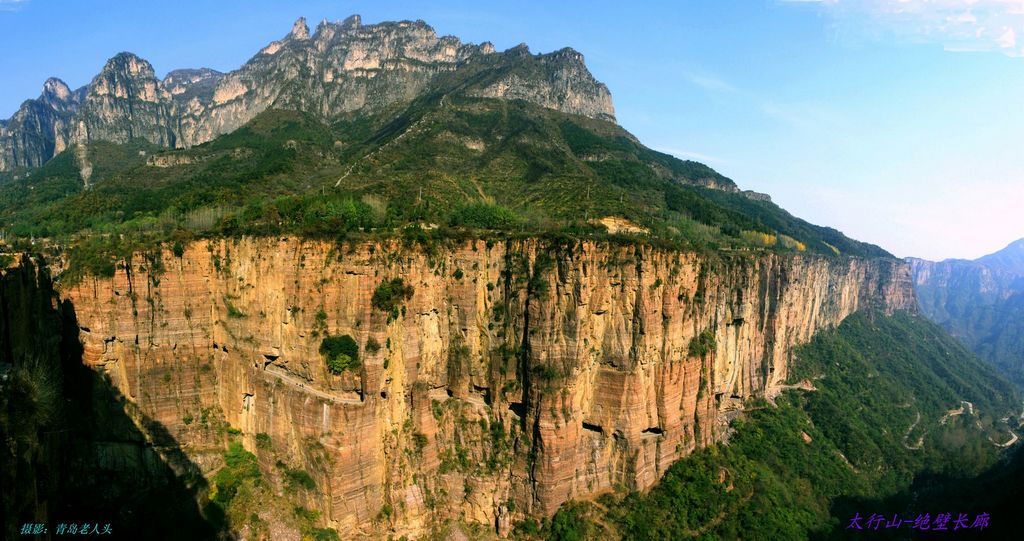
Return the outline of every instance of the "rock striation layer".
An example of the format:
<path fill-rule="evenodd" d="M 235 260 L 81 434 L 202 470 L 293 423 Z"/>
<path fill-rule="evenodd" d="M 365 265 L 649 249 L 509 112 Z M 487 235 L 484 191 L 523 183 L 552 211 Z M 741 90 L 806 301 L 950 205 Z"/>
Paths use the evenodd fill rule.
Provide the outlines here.
<path fill-rule="evenodd" d="M 268 108 L 297 109 L 329 120 L 350 114 L 376 115 L 430 94 L 463 93 L 473 96 L 523 100 L 566 112 L 614 122 L 614 111 L 608 87 L 593 78 L 580 54 L 568 48 L 548 54 L 531 55 L 524 45 L 498 54 L 490 43 L 466 45 L 453 36 L 438 36 L 427 23 L 406 21 L 363 25 L 358 14 L 340 22 L 321 22 L 312 34 L 301 17 L 287 36 L 266 46 L 240 68 L 227 74 L 204 68 L 172 71 L 160 81 L 149 63 L 128 52 L 112 57 L 90 84 L 73 92 L 58 79 L 48 80 L 39 99 L 27 100 L 11 119 L 0 123 L 0 170 L 39 166 L 70 145 L 100 140 L 123 143 L 137 137 L 163 147 L 191 147 L 235 130 Z"/>
<path fill-rule="evenodd" d="M 111 279 L 89 279 L 62 292 L 75 305 L 86 363 L 103 374 L 148 417 L 162 425 L 196 465 L 212 465 L 223 446 L 207 419 L 221 419 L 242 431 L 244 441 L 268 471 L 276 459 L 310 472 L 318 488 L 307 505 L 321 511 L 325 523 L 356 535 L 419 535 L 434 520 L 454 517 L 487 524 L 506 535 L 517 518 L 548 515 L 569 498 L 583 498 L 620 486 L 642 490 L 656 482 L 672 462 L 728 434 L 725 423 L 750 398 L 767 395 L 787 378 L 792 348 L 860 308 L 913 309 L 914 302 L 908 267 L 900 261 L 765 255 L 705 256 L 642 247 L 586 242 L 555 246 L 541 241 L 469 242 L 425 249 L 390 242 L 337 245 L 283 238 L 201 241 L 187 245 L 179 258 L 168 252 L 134 260 Z M 317 349 L 325 336 L 351 335 L 359 346 L 360 368 L 337 375 L 329 373 Z M 381 310 L 373 295 L 381 283 L 400 276 L 413 293 L 393 310 Z M 270 447 L 257 445 L 256 434 L 269 435 Z"/>

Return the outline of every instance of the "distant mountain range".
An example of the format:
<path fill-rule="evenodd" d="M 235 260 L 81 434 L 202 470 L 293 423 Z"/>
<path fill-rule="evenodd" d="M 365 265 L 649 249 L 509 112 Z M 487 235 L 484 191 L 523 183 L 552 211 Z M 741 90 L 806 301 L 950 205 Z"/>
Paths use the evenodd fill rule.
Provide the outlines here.
<path fill-rule="evenodd" d="M 1019 384 L 1024 384 L 1024 239 L 1019 239 L 998 252 L 973 260 L 950 259 L 939 262 L 910 258 L 915 288 L 922 311 L 931 319 L 941 325 L 983 357 L 991 361 Z"/>

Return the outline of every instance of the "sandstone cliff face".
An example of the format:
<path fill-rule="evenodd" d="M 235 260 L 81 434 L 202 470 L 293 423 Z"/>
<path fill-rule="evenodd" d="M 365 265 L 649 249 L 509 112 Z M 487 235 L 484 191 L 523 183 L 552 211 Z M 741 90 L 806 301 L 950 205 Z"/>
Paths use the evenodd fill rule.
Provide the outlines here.
<path fill-rule="evenodd" d="M 423 21 L 388 22 L 363 26 L 358 15 L 337 23 L 323 21 L 311 35 L 304 19 L 298 19 L 289 35 L 268 45 L 239 69 L 226 74 L 207 69 L 173 71 L 159 81 L 149 63 L 127 52 L 113 57 L 89 85 L 72 93 L 61 81 L 55 90 L 49 80 L 40 99 L 27 101 L 13 118 L 0 125 L 0 170 L 38 166 L 72 144 L 100 140 L 122 143 L 137 137 L 165 147 L 190 147 L 235 130 L 268 108 L 298 109 L 329 119 L 355 112 L 371 116 L 430 93 L 464 92 L 476 96 L 524 100 L 565 112 L 614 121 L 614 111 L 607 87 L 593 79 L 580 54 L 568 49 L 545 55 L 531 55 L 524 47 L 497 54 L 491 44 L 465 44 L 453 36 L 440 37 Z"/>
<path fill-rule="evenodd" d="M 145 415 L 164 425 L 196 465 L 213 465 L 222 445 L 205 421 L 220 415 L 239 430 L 269 472 L 275 459 L 311 472 L 319 487 L 307 503 L 343 532 L 418 534 L 435 518 L 456 517 L 488 524 L 504 535 L 516 518 L 549 514 L 568 498 L 583 498 L 620 485 L 640 489 L 653 485 L 673 461 L 726 435 L 723 423 L 747 398 L 761 396 L 787 378 L 791 348 L 860 308 L 911 309 L 914 303 L 907 267 L 896 260 L 831 260 L 770 255 L 711 261 L 697 255 L 592 243 L 553 247 L 537 241 L 488 244 L 478 240 L 429 252 L 389 243 L 336 246 L 286 239 L 200 241 L 187 246 L 182 257 L 161 254 L 162 273 L 140 258 L 112 279 L 90 279 L 62 293 L 75 304 L 87 363 L 106 375 Z M 317 351 L 326 333 L 355 337 L 363 365 L 355 372 L 331 375 Z M 394 317 L 371 306 L 377 284 L 399 276 L 415 290 Z M 714 335 L 718 347 L 702 355 L 689 345 L 705 329 Z M 256 448 L 257 433 L 271 435 L 271 450 Z"/>

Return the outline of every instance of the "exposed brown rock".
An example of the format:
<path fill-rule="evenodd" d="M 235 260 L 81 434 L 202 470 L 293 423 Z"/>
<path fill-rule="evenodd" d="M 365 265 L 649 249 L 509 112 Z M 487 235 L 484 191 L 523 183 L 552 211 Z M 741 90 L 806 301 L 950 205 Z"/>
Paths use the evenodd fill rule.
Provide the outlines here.
<path fill-rule="evenodd" d="M 656 482 L 672 462 L 725 435 L 721 422 L 750 397 L 761 396 L 787 379 L 791 348 L 869 304 L 890 311 L 914 306 L 907 267 L 897 260 L 828 260 L 811 256 L 739 255 L 713 261 L 695 254 L 588 242 L 557 248 L 536 241 L 488 244 L 476 240 L 428 254 L 390 242 L 340 247 L 288 239 L 247 239 L 192 242 L 180 259 L 164 252 L 162 273 L 151 275 L 139 258 L 112 279 L 90 279 L 64 292 L 75 304 L 88 364 L 111 375 L 116 385 L 149 416 L 166 425 L 197 464 L 219 450 L 217 437 L 184 416 L 221 410 L 228 423 L 243 430 L 246 447 L 254 450 L 256 433 L 270 434 L 275 452 L 314 475 L 321 494 L 309 503 L 342 532 L 417 535 L 435 518 L 458 517 L 491 525 L 504 535 L 515 519 L 552 513 L 563 502 L 621 485 L 641 490 Z M 317 351 L 324 332 L 352 335 L 361 346 L 362 367 L 355 374 L 330 375 Z M 374 290 L 383 279 L 401 276 L 415 291 L 395 320 L 370 305 Z M 690 341 L 706 328 L 713 332 L 718 347 L 703 356 L 690 356 Z M 388 520 L 374 521 L 386 503 L 395 511 Z M 332 459 L 320 467 L 314 459 L 321 450 Z M 364 347 L 371 337 L 381 346 L 375 353 Z"/>

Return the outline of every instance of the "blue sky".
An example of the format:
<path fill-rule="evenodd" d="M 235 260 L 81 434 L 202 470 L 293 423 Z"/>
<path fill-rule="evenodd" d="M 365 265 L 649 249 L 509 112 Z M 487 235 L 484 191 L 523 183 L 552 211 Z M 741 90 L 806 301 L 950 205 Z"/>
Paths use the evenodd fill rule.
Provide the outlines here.
<path fill-rule="evenodd" d="M 127 49 L 152 62 L 159 76 L 174 68 L 206 66 L 226 71 L 238 67 L 265 44 L 286 34 L 297 16 L 306 16 L 312 28 L 322 18 L 337 20 L 358 12 L 366 23 L 399 19 L 424 19 L 438 31 L 472 42 L 491 41 L 501 50 L 525 41 L 535 53 L 571 46 L 584 54 L 593 73 L 610 87 L 620 123 L 649 146 L 710 164 L 745 188 L 764 192 L 796 215 L 878 244 L 900 256 L 973 258 L 995 250 L 1024 234 L 1024 153 L 1019 149 L 1024 121 L 1024 8 L 1019 0 L 721 0 L 637 3 L 607 2 L 480 2 L 180 1 L 169 3 L 92 1 L 0 0 L 0 117 L 8 117 L 24 99 L 37 96 L 46 77 L 59 76 L 75 88 L 88 83 L 110 56 Z"/>

